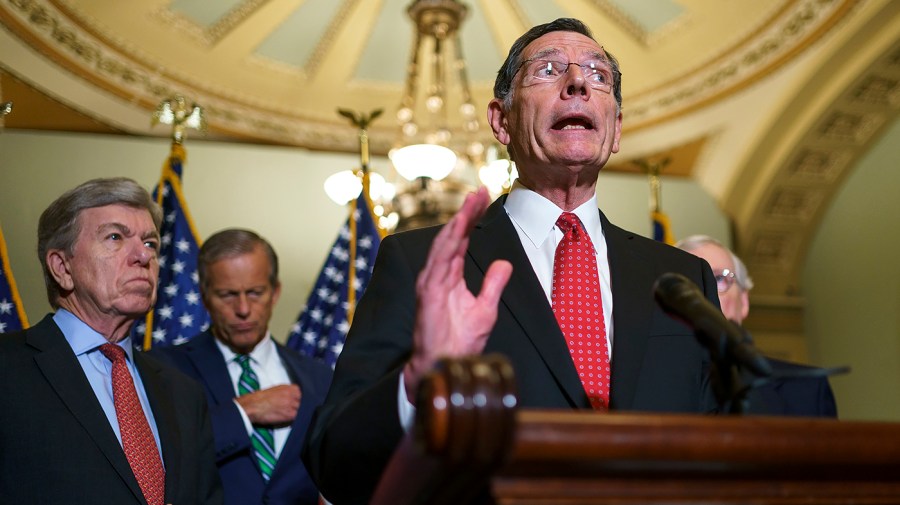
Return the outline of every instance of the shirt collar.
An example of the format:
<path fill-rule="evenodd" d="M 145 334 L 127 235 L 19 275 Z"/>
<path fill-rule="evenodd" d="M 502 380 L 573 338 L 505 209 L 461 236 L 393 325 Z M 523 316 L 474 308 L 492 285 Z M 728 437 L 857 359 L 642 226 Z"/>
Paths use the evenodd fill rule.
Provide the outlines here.
<path fill-rule="evenodd" d="M 65 309 L 59 308 L 53 316 L 54 321 L 58 326 L 69 344 L 73 350 L 76 356 L 82 355 L 95 350 L 104 344 L 109 343 L 104 336 L 93 329 L 72 313 Z M 127 336 L 116 344 L 123 348 L 129 361 L 132 360 L 133 349 L 131 343 L 131 337 Z"/>
<path fill-rule="evenodd" d="M 276 347 L 274 341 L 271 336 L 271 333 L 267 332 L 266 336 L 259 342 L 249 354 L 251 361 L 261 365 L 268 363 L 277 353 Z M 215 338 L 215 342 L 227 363 L 233 362 L 237 354 L 229 347 L 217 338 Z"/>
<path fill-rule="evenodd" d="M 539 248 L 550 235 L 559 216 L 564 211 L 547 199 L 516 181 L 511 189 L 504 205 L 507 213 L 520 227 L 534 247 Z M 596 203 L 596 194 L 571 212 L 578 216 L 594 243 L 602 237 L 595 237 L 595 230 L 601 230 L 600 218 Z"/>

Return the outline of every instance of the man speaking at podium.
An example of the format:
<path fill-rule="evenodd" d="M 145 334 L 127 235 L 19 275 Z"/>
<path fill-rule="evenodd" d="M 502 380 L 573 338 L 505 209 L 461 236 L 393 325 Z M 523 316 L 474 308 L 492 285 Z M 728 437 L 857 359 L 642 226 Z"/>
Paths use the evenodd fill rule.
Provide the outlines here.
<path fill-rule="evenodd" d="M 662 273 L 677 272 L 699 285 L 710 302 L 718 306 L 714 277 L 708 265 L 697 257 L 614 226 L 597 207 L 596 178 L 611 154 L 618 151 L 622 124 L 620 64 L 593 37 L 580 20 L 560 19 L 531 29 L 515 42 L 496 79 L 487 117 L 497 140 L 507 146 L 521 176 L 509 194 L 490 204 L 484 188 L 468 196 L 461 210 L 447 225 L 388 236 L 382 243 L 371 282 L 359 304 L 326 401 L 310 428 L 304 459 L 325 497 L 337 504 L 366 502 L 390 456 L 413 419 L 416 388 L 421 378 L 440 358 L 483 353 L 505 354 L 515 368 L 520 406 L 527 408 L 583 409 L 705 413 L 716 409 L 708 378 L 709 358 L 688 327 L 667 316 L 653 301 L 653 284 Z"/>

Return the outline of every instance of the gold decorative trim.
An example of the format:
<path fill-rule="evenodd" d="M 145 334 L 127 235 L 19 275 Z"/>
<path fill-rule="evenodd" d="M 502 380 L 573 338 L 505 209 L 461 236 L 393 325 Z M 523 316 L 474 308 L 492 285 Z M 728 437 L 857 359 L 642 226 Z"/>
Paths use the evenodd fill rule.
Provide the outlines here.
<path fill-rule="evenodd" d="M 674 84 L 660 95 L 660 89 L 652 89 L 635 96 L 629 96 L 625 117 L 627 130 L 633 131 L 658 124 L 678 116 L 690 110 L 705 106 L 743 89 L 772 72 L 817 41 L 832 28 L 857 4 L 860 0 L 804 0 L 794 3 L 788 12 L 780 12 L 777 18 L 764 25 L 768 28 L 759 34 L 755 43 L 744 40 L 725 52 L 717 63 L 689 71 L 684 76 L 670 80 Z"/>
<path fill-rule="evenodd" d="M 304 67 L 305 72 L 310 78 L 314 78 L 318 71 L 328 49 L 332 44 L 343 27 L 350 14 L 359 2 L 359 0 L 343 0 L 341 5 L 337 12 L 329 24 L 324 34 L 321 38 L 312 52 Z M 371 31 L 374 23 L 370 23 L 366 28 Z M 359 27 L 353 27 L 354 30 Z"/>

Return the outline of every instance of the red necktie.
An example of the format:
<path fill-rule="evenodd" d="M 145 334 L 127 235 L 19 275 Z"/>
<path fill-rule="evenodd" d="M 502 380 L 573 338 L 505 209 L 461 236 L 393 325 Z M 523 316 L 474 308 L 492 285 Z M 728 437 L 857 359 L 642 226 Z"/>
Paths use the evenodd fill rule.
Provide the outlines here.
<path fill-rule="evenodd" d="M 114 404 L 121 435 L 124 452 L 148 505 L 164 505 L 165 474 L 154 437 L 137 395 L 133 380 L 127 366 L 125 350 L 116 344 L 105 344 L 100 346 L 100 350 L 112 363 L 112 383 Z"/>
<path fill-rule="evenodd" d="M 610 385 L 610 362 L 603 314 L 596 254 L 590 238 L 575 213 L 563 212 L 556 223 L 564 235 L 555 252 L 552 294 L 552 308 L 568 345 L 570 353 L 583 386 L 593 408 L 597 410 L 607 410 L 609 405 Z"/>

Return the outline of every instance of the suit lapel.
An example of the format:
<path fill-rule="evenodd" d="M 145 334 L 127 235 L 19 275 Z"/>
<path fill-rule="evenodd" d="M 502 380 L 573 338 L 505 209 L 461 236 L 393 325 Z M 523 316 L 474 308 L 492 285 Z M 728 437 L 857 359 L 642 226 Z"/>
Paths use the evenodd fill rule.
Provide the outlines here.
<path fill-rule="evenodd" d="M 652 293 L 644 288 L 652 285 L 653 281 L 641 278 L 647 275 L 647 260 L 639 256 L 633 245 L 634 234 L 612 225 L 601 211 L 600 215 L 607 247 L 613 298 L 614 341 L 613 346 L 611 386 L 611 408 L 618 410 L 629 409 L 633 403 L 641 366 L 646 349 L 651 315 L 653 311 Z"/>
<path fill-rule="evenodd" d="M 134 352 L 135 365 L 138 370 L 150 403 L 159 436 L 165 467 L 165 477 L 166 503 L 175 501 L 175 490 L 179 489 L 179 477 L 182 472 L 179 465 L 182 459 L 180 450 L 182 446 L 176 409 L 171 400 L 171 396 L 167 391 L 167 384 L 161 375 L 161 371 L 157 364 L 148 360 L 139 352 Z"/>
<path fill-rule="evenodd" d="M 303 443 L 306 437 L 306 431 L 318 402 L 314 401 L 315 398 L 323 398 L 327 391 L 314 391 L 313 381 L 308 379 L 308 375 L 299 362 L 283 353 L 284 347 L 276 342 L 276 348 L 280 358 L 292 381 L 299 386 L 302 394 L 300 407 L 291 426 L 291 430 L 274 468 L 272 478 L 277 479 L 283 468 L 289 468 L 297 465 L 297 461 L 291 459 L 302 452 Z"/>
<path fill-rule="evenodd" d="M 538 351 L 544 362 L 562 388 L 562 392 L 573 406 L 588 407 L 586 396 L 573 364 L 563 336 L 542 288 L 524 251 L 515 228 L 503 207 L 504 197 L 500 197 L 491 205 L 479 225 L 472 231 L 468 253 L 477 269 L 466 268 L 467 283 L 473 291 L 480 288 L 485 273 L 490 264 L 497 259 L 505 259 L 511 262 L 514 268 L 512 276 L 501 297 L 501 318 L 503 307 L 523 331 L 529 341 Z"/>
<path fill-rule="evenodd" d="M 95 443 L 138 500 L 143 502 L 144 498 L 120 444 L 92 388 L 64 336 L 49 315 L 44 320 L 29 330 L 26 339 L 28 344 L 40 350 L 35 356 L 35 363 L 59 397 Z"/>
<path fill-rule="evenodd" d="M 193 338 L 188 344 L 188 356 L 204 381 L 217 406 L 232 401 L 236 394 L 225 360 L 215 343 L 215 338 L 209 330 Z"/>

